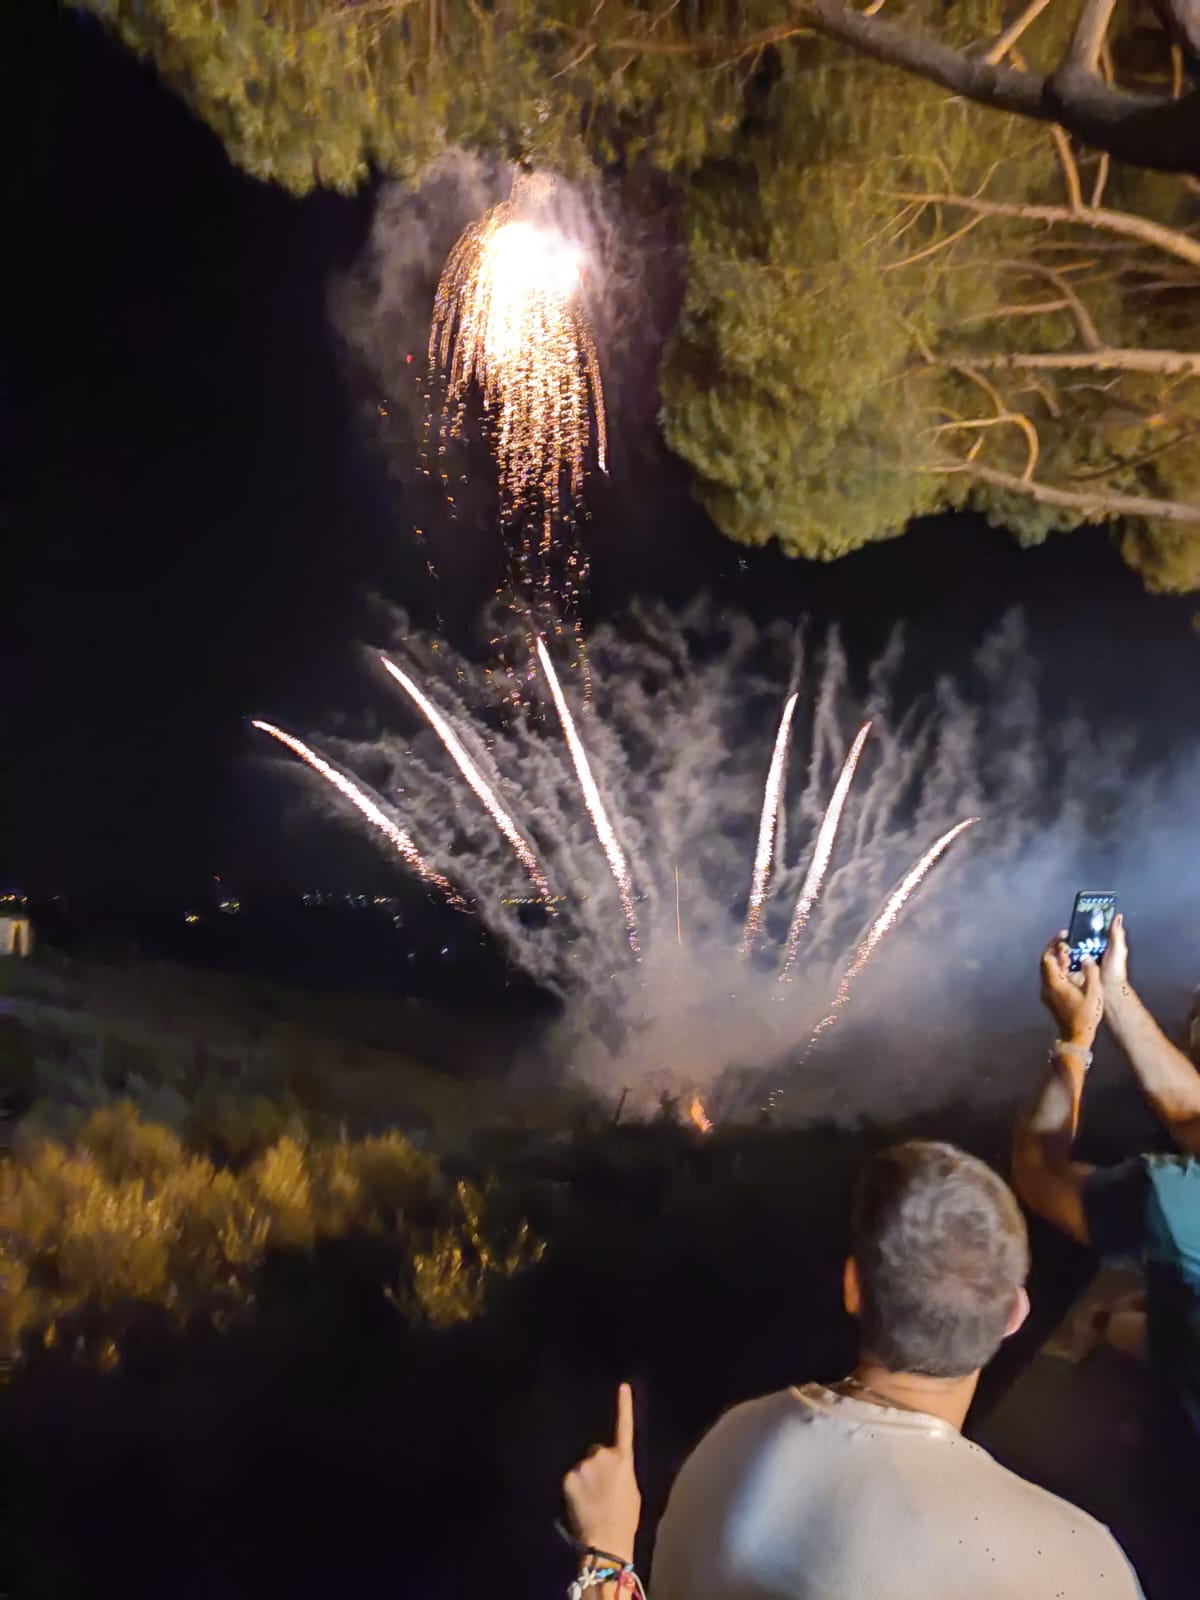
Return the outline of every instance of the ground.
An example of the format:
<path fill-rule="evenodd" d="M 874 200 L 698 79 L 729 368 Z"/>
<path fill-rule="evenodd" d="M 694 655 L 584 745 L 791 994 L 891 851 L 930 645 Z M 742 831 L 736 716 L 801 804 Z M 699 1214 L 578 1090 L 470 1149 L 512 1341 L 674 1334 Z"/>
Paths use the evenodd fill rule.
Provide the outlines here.
<path fill-rule="evenodd" d="M 1008 1113 L 959 1107 L 906 1125 L 726 1126 L 705 1137 L 669 1117 L 630 1126 L 576 1104 L 532 1107 L 523 1127 L 499 1085 L 471 1085 L 471 1128 L 462 1119 L 458 1085 L 445 1086 L 445 1129 L 432 1113 L 431 1075 L 397 1058 L 345 1070 L 368 1070 L 378 1105 L 406 1106 L 423 1083 L 426 1151 L 391 1136 L 425 1166 L 390 1211 L 365 1181 L 348 1197 L 328 1176 L 361 1173 L 366 1139 L 329 1130 L 260 1133 L 242 1155 L 200 1150 L 201 1122 L 183 1128 L 184 1155 L 136 1189 L 139 1196 L 163 1193 L 208 1155 L 247 1188 L 250 1221 L 266 1218 L 267 1240 L 213 1300 L 103 1300 L 103 1284 L 91 1299 L 26 1327 L 0 1412 L 9 1481 L 1 1589 L 24 1597 L 90 1596 L 314 1600 L 384 1591 L 433 1597 L 477 1593 L 501 1576 L 530 1593 L 555 1593 L 569 1578 L 569 1558 L 553 1532 L 561 1473 L 610 1423 L 615 1382 L 629 1376 L 637 1388 L 647 1549 L 672 1474 L 699 1434 L 732 1402 L 796 1380 L 839 1377 L 853 1359 L 853 1329 L 839 1307 L 847 1202 L 852 1175 L 871 1146 L 909 1132 L 952 1138 L 1000 1164 L 1006 1157 Z M 977 1412 L 982 1419 L 1088 1275 L 1085 1253 L 1038 1233 L 1032 1324 L 989 1374 Z M 138 1139 L 100 1143 L 62 1110 L 40 1172 L 141 1147 Z M 293 1148 L 309 1173 L 301 1205 L 266 1178 Z M 65 1267 L 53 1240 L 34 1265 L 43 1296 L 62 1292 Z M 142 978 L 117 1027 L 155 1013 L 146 998 L 169 980 Z M 59 998 L 115 986 L 79 975 Z M 10 1177 L 33 1147 L 33 1135 L 19 1129 Z M 34 1104 L 22 1126 L 35 1131 L 45 1114 Z"/>

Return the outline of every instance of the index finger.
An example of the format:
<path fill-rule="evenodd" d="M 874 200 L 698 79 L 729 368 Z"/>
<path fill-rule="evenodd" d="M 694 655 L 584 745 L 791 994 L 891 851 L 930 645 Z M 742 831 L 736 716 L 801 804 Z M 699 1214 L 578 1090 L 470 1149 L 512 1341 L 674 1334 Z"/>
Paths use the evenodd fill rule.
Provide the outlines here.
<path fill-rule="evenodd" d="M 634 1410 L 632 1389 L 629 1383 L 622 1383 L 618 1388 L 615 1447 L 621 1453 L 632 1457 L 634 1441 Z"/>
<path fill-rule="evenodd" d="M 1044 979 L 1052 985 L 1062 978 L 1068 970 L 1069 962 L 1064 945 L 1058 940 L 1053 940 L 1043 953 L 1041 960 L 1041 966 Z"/>

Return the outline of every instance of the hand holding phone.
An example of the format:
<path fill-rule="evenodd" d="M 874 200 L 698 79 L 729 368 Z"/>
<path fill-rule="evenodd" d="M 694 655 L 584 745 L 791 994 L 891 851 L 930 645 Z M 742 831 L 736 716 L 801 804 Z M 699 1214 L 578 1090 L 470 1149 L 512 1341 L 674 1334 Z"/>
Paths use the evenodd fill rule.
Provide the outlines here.
<path fill-rule="evenodd" d="M 1098 963 L 1107 949 L 1117 903 L 1114 892 L 1082 891 L 1077 894 L 1067 934 L 1070 970 L 1078 973 L 1085 958 Z"/>

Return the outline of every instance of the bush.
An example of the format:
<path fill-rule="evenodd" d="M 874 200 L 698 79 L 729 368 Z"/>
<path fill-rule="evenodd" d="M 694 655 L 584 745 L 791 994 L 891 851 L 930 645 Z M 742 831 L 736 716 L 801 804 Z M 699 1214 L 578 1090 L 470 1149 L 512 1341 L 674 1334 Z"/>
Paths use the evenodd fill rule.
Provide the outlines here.
<path fill-rule="evenodd" d="M 441 1327 L 479 1314 L 488 1278 L 510 1275 L 541 1254 L 522 1225 L 502 1247 L 484 1224 L 484 1193 L 463 1182 L 453 1189 L 443 1183 L 436 1163 L 395 1132 L 361 1140 L 316 1140 L 294 1131 L 279 1136 L 241 1169 L 216 1164 L 170 1129 L 144 1121 L 129 1102 L 93 1111 L 70 1142 L 34 1133 L 21 1140 L 13 1164 L 11 1219 L 0 1258 L 8 1314 L 7 1341 L 41 1332 L 43 1344 L 52 1343 L 55 1320 L 86 1306 L 116 1311 L 131 1302 L 158 1306 L 185 1320 L 220 1296 L 249 1304 L 252 1276 L 271 1250 L 311 1251 L 318 1242 L 360 1233 L 394 1234 L 403 1249 L 410 1291 L 392 1297 L 410 1315 Z"/>

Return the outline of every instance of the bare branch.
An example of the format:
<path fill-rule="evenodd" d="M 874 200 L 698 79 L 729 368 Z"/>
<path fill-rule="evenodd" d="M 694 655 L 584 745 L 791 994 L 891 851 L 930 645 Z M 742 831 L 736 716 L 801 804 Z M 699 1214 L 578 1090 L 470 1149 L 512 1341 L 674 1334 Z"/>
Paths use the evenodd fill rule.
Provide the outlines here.
<path fill-rule="evenodd" d="M 985 63 L 992 65 L 1000 63 L 1029 27 L 1046 8 L 1051 0 L 1031 0 L 1025 9 L 996 40 L 982 58 Z"/>
<path fill-rule="evenodd" d="M 1101 53 L 1117 0 L 1085 0 L 1063 64 L 1063 68 L 1098 75 Z"/>
<path fill-rule="evenodd" d="M 1063 172 L 1067 188 L 1069 208 L 1074 214 L 1084 209 L 1078 166 L 1070 146 L 1069 138 L 1064 129 L 1058 124 L 1052 124 L 1051 133 Z"/>
<path fill-rule="evenodd" d="M 900 260 L 886 264 L 883 270 L 888 272 L 908 266 L 927 258 L 950 246 L 985 219 L 978 215 L 968 219 L 967 223 L 945 236 Z"/>
<path fill-rule="evenodd" d="M 1103 348 L 1084 352 L 1012 353 L 987 356 L 971 355 L 972 364 L 981 369 L 1023 371 L 1046 370 L 1100 370 L 1130 372 L 1162 376 L 1179 375 L 1191 376 L 1200 375 L 1200 353 L 1136 348 Z"/>
<path fill-rule="evenodd" d="M 1017 392 L 1021 393 L 1032 392 L 1037 393 L 1045 405 L 1050 416 L 1056 420 L 1060 420 L 1063 414 L 1062 407 L 1050 389 L 1039 379 L 1033 378 L 1028 385 L 1023 386 Z"/>
<path fill-rule="evenodd" d="M 791 17 L 871 58 L 934 82 L 953 94 L 1039 121 L 1059 123 L 1080 141 L 1134 163 L 1164 170 L 1195 170 L 1200 142 L 1200 88 L 1176 100 L 1165 94 L 1142 94 L 1105 83 L 1094 73 L 1066 64 L 1050 77 L 1012 67 L 946 45 L 882 18 L 869 17 L 840 0 L 790 0 Z M 1105 27 L 1114 0 L 1088 0 L 1089 7 L 1103 6 Z M 1084 35 L 1085 55 L 1090 49 L 1090 31 Z"/>
<path fill-rule="evenodd" d="M 1134 214 L 1102 208 L 1085 208 L 1077 214 L 1064 206 L 995 202 L 972 196 L 893 191 L 892 198 L 908 201 L 926 199 L 933 203 L 952 205 L 984 215 L 1003 216 L 1051 224 L 1068 223 L 1117 234 L 1138 240 L 1195 265 L 1200 265 L 1200 243 L 1179 232 Z"/>
<path fill-rule="evenodd" d="M 588 29 L 576 34 L 576 47 L 623 53 L 706 58 L 723 65 L 814 31 L 843 43 L 860 54 L 936 84 L 957 96 L 1038 121 L 1059 124 L 1078 141 L 1131 163 L 1166 171 L 1195 171 L 1200 147 L 1200 87 L 1181 95 L 1137 92 L 1104 82 L 1094 69 L 1115 0 L 1087 0 L 1077 33 L 1077 59 L 1070 57 L 1050 76 L 1004 64 L 996 55 L 1008 52 L 1036 14 L 1032 5 L 982 56 L 947 45 L 880 16 L 878 0 L 862 11 L 842 0 L 787 0 L 788 20 L 739 38 L 656 38 L 647 30 L 628 37 L 597 38 Z"/>
<path fill-rule="evenodd" d="M 1085 474 L 1071 474 L 1066 481 L 1073 483 L 1096 481 L 1115 472 L 1132 470 L 1148 463 L 1196 437 L 1198 430 L 1194 427 L 1187 427 L 1175 436 L 1134 458 Z"/>
<path fill-rule="evenodd" d="M 1018 425 L 1026 435 L 1028 450 L 1027 462 L 1020 481 L 1024 482 L 1030 480 L 1036 467 L 1038 452 L 1037 434 L 1028 419 L 1019 413 L 1007 412 L 999 416 L 971 419 L 960 419 L 944 423 L 928 431 L 935 436 L 948 432 L 984 430 L 1001 425 Z M 973 460 L 979 452 L 982 441 L 978 439 L 973 445 L 968 459 Z"/>
<path fill-rule="evenodd" d="M 1000 262 L 1001 266 L 1042 278 L 1053 285 L 1067 301 L 1074 317 L 1081 340 L 1089 350 L 1099 350 L 1102 346 L 1102 342 L 1090 314 L 1073 288 L 1066 280 L 1062 272 L 1038 262 L 1025 262 L 1012 260 Z"/>
<path fill-rule="evenodd" d="M 739 38 L 675 39 L 658 39 L 647 33 L 612 39 L 594 40 L 596 48 L 606 51 L 619 51 L 634 55 L 655 55 L 673 57 L 697 56 L 728 63 L 813 31 L 811 23 L 800 14 L 801 8 L 797 8 L 794 21 L 776 24 Z M 579 43 L 593 42 L 584 34 Z"/>
<path fill-rule="evenodd" d="M 1039 502 L 1078 511 L 1094 520 L 1106 520 L 1124 516 L 1155 519 L 1191 525 L 1200 524 L 1200 507 L 1179 502 L 1110 492 L 1091 493 L 1067 490 L 1023 479 L 1015 475 L 971 463 L 926 469 L 942 473 L 967 473 L 975 480 L 1011 492 L 1026 494 Z"/>
<path fill-rule="evenodd" d="M 1110 168 L 1110 155 L 1106 152 L 1101 152 L 1098 164 L 1090 201 L 1091 208 L 1095 209 L 1100 208 Z"/>
<path fill-rule="evenodd" d="M 993 403 L 995 414 L 990 421 L 994 423 L 1009 423 L 1019 428 L 1025 436 L 1027 448 L 1027 459 L 1022 480 L 1031 479 L 1036 468 L 1040 447 L 1039 436 L 1031 420 L 1022 413 L 1012 411 L 992 382 L 981 374 L 974 364 L 953 363 L 953 369 L 981 389 Z M 972 460 L 976 452 L 972 451 Z"/>
<path fill-rule="evenodd" d="M 1065 299 L 998 306 L 962 319 L 962 325 L 982 321 L 998 320 L 1013 317 L 1042 315 L 1064 310 L 1070 309 L 1070 301 Z"/>

